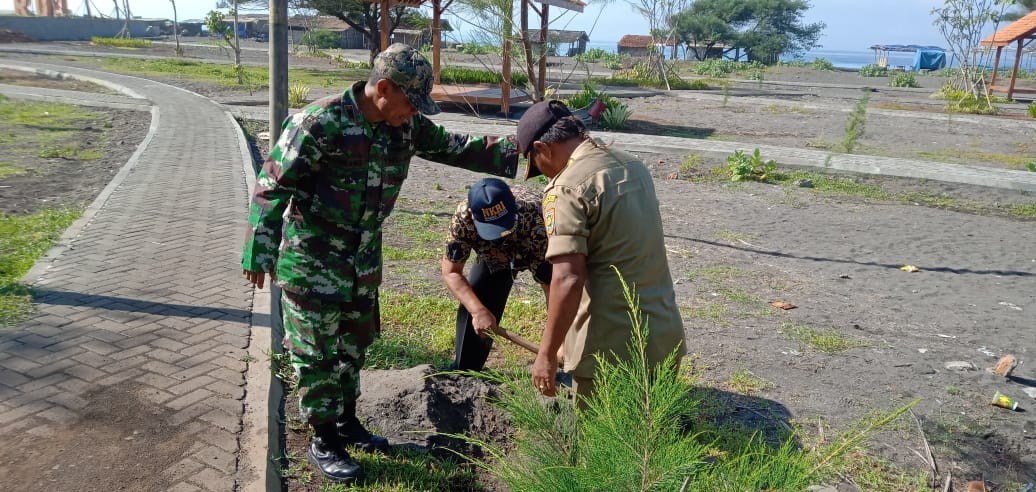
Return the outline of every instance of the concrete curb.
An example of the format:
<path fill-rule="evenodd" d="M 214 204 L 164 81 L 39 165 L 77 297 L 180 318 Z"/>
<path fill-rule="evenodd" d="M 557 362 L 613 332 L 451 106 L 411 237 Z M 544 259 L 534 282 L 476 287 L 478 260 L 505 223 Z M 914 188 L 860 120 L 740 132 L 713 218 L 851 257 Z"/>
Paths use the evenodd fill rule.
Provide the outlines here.
<path fill-rule="evenodd" d="M 242 437 L 240 443 L 242 456 L 239 456 L 239 485 L 244 492 L 257 492 L 280 489 L 280 478 L 270 463 L 281 450 L 275 445 L 280 442 L 271 435 L 271 428 L 270 416 L 275 414 L 269 406 L 273 403 L 271 390 L 272 372 L 264 359 L 271 355 L 272 335 L 271 302 L 269 286 L 262 289 L 253 289 L 251 331 L 248 352 L 251 360 L 247 365 Z M 243 130 L 232 113 L 226 109 L 226 116 L 238 130 L 238 142 L 242 157 L 242 171 L 249 197 L 246 209 L 250 203 L 256 180 L 251 151 Z M 253 471 L 249 473 L 242 471 L 246 466 Z"/>

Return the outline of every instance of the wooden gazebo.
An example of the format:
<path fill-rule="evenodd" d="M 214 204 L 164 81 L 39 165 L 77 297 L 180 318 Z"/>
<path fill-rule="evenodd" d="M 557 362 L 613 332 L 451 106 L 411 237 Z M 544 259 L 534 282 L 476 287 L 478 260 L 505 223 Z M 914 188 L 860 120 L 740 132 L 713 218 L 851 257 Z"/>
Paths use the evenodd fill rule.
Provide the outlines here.
<path fill-rule="evenodd" d="M 1008 99 L 1013 99 L 1014 93 L 1036 94 L 1036 90 L 1016 88 L 1017 75 L 1023 53 L 1023 49 L 1036 38 L 1036 10 L 1007 26 L 981 41 L 980 46 L 989 47 L 996 47 L 996 52 L 992 77 L 988 91 L 992 93 L 993 91 L 1006 92 Z M 1015 55 L 1013 68 L 1009 86 L 996 86 L 999 66 L 1003 49 L 1015 43 Z"/>

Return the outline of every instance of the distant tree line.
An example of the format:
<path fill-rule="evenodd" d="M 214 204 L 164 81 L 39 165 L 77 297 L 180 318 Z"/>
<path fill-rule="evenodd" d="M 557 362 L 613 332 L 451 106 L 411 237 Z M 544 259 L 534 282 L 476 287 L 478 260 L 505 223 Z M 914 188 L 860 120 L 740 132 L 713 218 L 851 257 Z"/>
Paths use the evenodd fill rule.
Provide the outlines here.
<path fill-rule="evenodd" d="M 806 23 L 802 18 L 812 5 L 806 0 L 694 0 L 689 6 L 669 19 L 674 41 L 685 46 L 688 54 L 699 61 L 713 56 L 722 48 L 739 49 L 751 60 L 774 65 L 782 55 L 799 54 L 819 46 L 818 41 L 825 26 L 824 22 Z"/>

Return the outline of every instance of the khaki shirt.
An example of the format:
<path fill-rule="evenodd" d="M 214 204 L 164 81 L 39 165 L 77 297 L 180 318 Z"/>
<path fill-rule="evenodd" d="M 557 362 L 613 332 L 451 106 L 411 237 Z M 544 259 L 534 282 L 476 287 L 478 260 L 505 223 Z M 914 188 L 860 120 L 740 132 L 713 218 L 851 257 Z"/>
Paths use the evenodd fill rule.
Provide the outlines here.
<path fill-rule="evenodd" d="M 599 139 L 584 141 L 574 152 L 566 168 L 551 181 L 544 191 L 543 214 L 548 237 L 547 259 L 574 253 L 586 255 L 587 274 L 584 291 L 577 315 L 565 339 L 565 370 L 578 377 L 592 377 L 596 368 L 595 354 L 615 359 L 611 354 L 628 359 L 632 329 L 622 285 L 611 265 L 615 266 L 640 298 L 640 308 L 649 328 L 647 351 L 649 362 L 658 364 L 676 349 L 681 356 L 685 354 L 683 326 L 667 261 L 659 206 L 650 172 L 640 160 L 631 154 L 606 147 Z"/>

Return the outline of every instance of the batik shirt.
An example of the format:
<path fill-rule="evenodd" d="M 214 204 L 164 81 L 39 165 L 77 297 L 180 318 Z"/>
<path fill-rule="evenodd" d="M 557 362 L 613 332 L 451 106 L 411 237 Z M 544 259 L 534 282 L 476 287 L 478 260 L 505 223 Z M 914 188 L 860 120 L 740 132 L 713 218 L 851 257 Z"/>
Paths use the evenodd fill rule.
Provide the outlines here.
<path fill-rule="evenodd" d="M 281 135 L 258 176 L 249 218 L 249 226 L 241 266 L 248 271 L 276 272 L 277 282 L 285 291 L 332 300 L 350 301 L 355 297 L 374 297 L 382 278 L 382 224 L 393 209 L 413 156 L 475 171 L 514 178 L 517 167 L 517 150 L 510 140 L 452 134 L 419 113 L 401 127 L 366 121 L 358 106 L 358 95 L 363 93 L 366 82 L 359 82 L 343 94 L 319 100 L 285 121 Z"/>
<path fill-rule="evenodd" d="M 547 236 L 542 217 L 542 194 L 521 188 L 512 188 L 518 208 L 518 218 L 514 231 L 500 240 L 494 242 L 483 239 L 476 231 L 473 218 L 466 200 L 459 204 L 450 225 L 445 258 L 451 262 L 460 263 L 466 262 L 473 250 L 477 253 L 477 261 L 485 264 L 492 273 L 510 269 L 515 274 L 523 270 L 532 272 L 537 282 L 549 284 L 549 277 L 542 279 L 536 276 L 537 272 L 550 265 L 544 258 L 547 248 Z"/>

